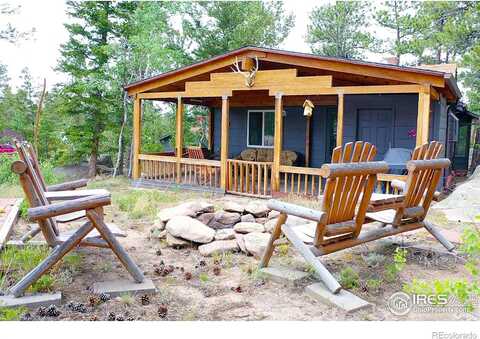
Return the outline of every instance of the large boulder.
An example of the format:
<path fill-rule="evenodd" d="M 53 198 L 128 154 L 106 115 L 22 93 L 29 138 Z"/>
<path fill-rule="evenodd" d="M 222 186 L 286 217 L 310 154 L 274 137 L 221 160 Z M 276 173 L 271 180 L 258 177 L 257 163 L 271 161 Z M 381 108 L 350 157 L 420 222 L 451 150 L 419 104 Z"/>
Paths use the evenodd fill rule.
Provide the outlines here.
<path fill-rule="evenodd" d="M 261 257 L 268 243 L 270 238 L 270 234 L 257 232 L 251 232 L 253 233 L 246 234 L 243 238 L 246 250 L 251 254 L 257 258 Z"/>
<path fill-rule="evenodd" d="M 245 253 L 248 253 L 246 247 L 245 248 L 244 235 L 245 234 L 235 233 L 235 238 L 238 245 L 241 251 Z"/>
<path fill-rule="evenodd" d="M 234 230 L 230 228 L 231 229 L 221 229 L 216 231 L 215 236 L 215 240 L 231 240 L 235 239 L 235 232 Z"/>
<path fill-rule="evenodd" d="M 168 222 L 172 217 L 179 216 L 184 216 L 195 217 L 200 214 L 205 213 L 214 212 L 214 208 L 213 204 L 203 201 L 197 201 L 191 202 L 184 203 L 174 207 L 163 209 L 158 213 L 157 218 L 159 220 L 162 222 Z"/>
<path fill-rule="evenodd" d="M 215 213 L 210 212 L 208 213 L 204 213 L 200 215 L 196 218 L 198 220 L 204 224 L 208 226 L 214 219 L 215 215 Z"/>
<path fill-rule="evenodd" d="M 472 223 L 477 222 L 475 217 L 480 215 L 480 170 L 477 166 L 477 168 L 467 181 L 459 185 L 455 189 L 447 198 L 432 206 L 432 209 L 443 212 L 449 221 L 468 222 Z"/>
<path fill-rule="evenodd" d="M 166 225 L 166 229 L 171 235 L 187 240 L 198 243 L 208 243 L 212 241 L 215 235 L 215 231 L 211 228 L 205 225 L 199 221 L 190 217 L 186 216 L 175 216 L 168 221 Z"/>
<path fill-rule="evenodd" d="M 276 218 L 274 219 L 268 220 L 264 225 L 266 232 L 272 232 L 278 220 L 278 218 Z"/>
<path fill-rule="evenodd" d="M 175 248 L 179 248 L 184 247 L 191 245 L 191 243 L 183 239 L 175 237 L 168 232 L 166 232 L 166 238 L 167 246 Z"/>
<path fill-rule="evenodd" d="M 235 212 L 217 211 L 215 214 L 215 221 L 216 221 L 224 225 L 232 225 L 240 221 L 240 214 Z"/>
<path fill-rule="evenodd" d="M 210 256 L 214 254 L 215 253 L 221 253 L 233 251 L 238 251 L 239 248 L 236 240 L 217 240 L 219 241 L 214 241 L 208 244 L 202 245 L 198 247 L 198 249 L 201 255 L 206 256 Z"/>
<path fill-rule="evenodd" d="M 240 222 L 234 226 L 234 230 L 239 233 L 264 232 L 265 230 L 264 225 L 256 223 L 250 222 Z"/>
<path fill-rule="evenodd" d="M 245 208 L 245 211 L 255 216 L 256 218 L 265 217 L 269 214 L 269 210 L 265 203 L 260 202 L 256 201 L 250 201 Z"/>
<path fill-rule="evenodd" d="M 231 201 L 227 201 L 226 203 L 225 201 L 224 207 L 223 209 L 228 212 L 232 212 L 242 214 L 244 211 L 244 207 L 241 205 L 235 202 Z"/>
<path fill-rule="evenodd" d="M 255 217 L 251 214 L 246 214 L 241 216 L 241 222 L 256 222 Z"/>

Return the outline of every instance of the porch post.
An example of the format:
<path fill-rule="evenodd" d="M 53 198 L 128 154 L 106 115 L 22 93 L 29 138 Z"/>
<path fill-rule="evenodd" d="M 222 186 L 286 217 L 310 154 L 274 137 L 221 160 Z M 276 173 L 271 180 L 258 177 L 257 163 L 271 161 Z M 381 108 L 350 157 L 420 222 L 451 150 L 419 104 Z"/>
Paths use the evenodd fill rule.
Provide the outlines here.
<path fill-rule="evenodd" d="M 176 115 L 176 153 L 175 151 L 176 159 L 176 180 L 178 184 L 181 179 L 181 159 L 183 151 L 183 107 L 182 98 L 179 96 L 177 100 Z"/>
<path fill-rule="evenodd" d="M 139 156 L 141 149 L 141 99 L 135 96 L 133 108 L 133 161 L 132 178 L 137 180 L 140 176 L 140 169 Z"/>
<path fill-rule="evenodd" d="M 431 90 L 430 86 L 426 86 L 421 89 L 418 94 L 418 108 L 417 123 L 416 142 L 416 146 L 419 146 L 423 144 L 428 143 L 429 139 L 429 134 L 430 112 L 430 98 Z"/>
<path fill-rule="evenodd" d="M 343 130 L 344 110 L 344 94 L 339 92 L 338 96 L 337 117 L 337 125 L 336 142 L 336 146 L 342 146 L 343 142 Z"/>
<path fill-rule="evenodd" d="M 272 185 L 272 192 L 278 192 L 280 187 L 280 166 L 281 154 L 283 142 L 283 110 L 282 93 L 277 93 L 275 97 L 275 117 L 274 140 L 273 160 L 272 173 L 272 178 L 273 176 Z"/>
<path fill-rule="evenodd" d="M 225 190 L 227 186 L 227 163 L 229 151 L 229 103 L 228 96 L 224 95 L 222 98 L 222 105 L 221 128 L 221 160 L 220 183 L 220 188 Z"/>

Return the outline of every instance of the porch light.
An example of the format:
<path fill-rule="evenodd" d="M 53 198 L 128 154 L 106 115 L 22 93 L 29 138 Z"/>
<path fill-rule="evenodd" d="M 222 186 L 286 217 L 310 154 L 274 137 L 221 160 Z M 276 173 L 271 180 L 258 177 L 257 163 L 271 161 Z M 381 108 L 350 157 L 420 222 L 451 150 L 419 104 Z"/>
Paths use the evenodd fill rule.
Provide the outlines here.
<path fill-rule="evenodd" d="M 310 117 L 312 115 L 314 106 L 314 104 L 309 100 L 307 98 L 303 104 L 304 110 L 304 116 Z"/>

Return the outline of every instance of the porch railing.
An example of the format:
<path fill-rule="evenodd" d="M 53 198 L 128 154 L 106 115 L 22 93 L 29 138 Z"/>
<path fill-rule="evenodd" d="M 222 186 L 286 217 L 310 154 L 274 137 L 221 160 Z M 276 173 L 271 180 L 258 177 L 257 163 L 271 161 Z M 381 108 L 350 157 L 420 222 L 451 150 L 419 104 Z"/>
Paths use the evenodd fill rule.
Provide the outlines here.
<path fill-rule="evenodd" d="M 139 154 L 140 168 L 140 178 L 148 180 L 154 180 L 170 184 L 181 184 L 211 188 L 220 188 L 220 161 L 213 160 L 182 158 L 180 160 L 180 172 L 177 174 L 177 158 L 172 156 L 166 156 L 146 154 Z"/>
<path fill-rule="evenodd" d="M 220 188 L 220 161 L 214 160 L 200 159 L 182 158 L 180 162 L 180 168 L 181 174 L 180 179 L 180 183 L 189 185 L 193 185 L 212 188 Z"/>
<path fill-rule="evenodd" d="M 179 166 L 180 171 L 177 175 L 177 158 L 172 156 L 141 154 L 139 158 L 140 162 L 140 175 L 142 179 L 153 180 L 169 184 L 179 184 L 218 189 L 220 188 L 221 164 L 219 160 L 181 158 Z M 272 162 L 259 162 L 227 159 L 227 169 L 226 192 L 255 197 L 269 197 L 273 196 L 272 187 Z M 322 176 L 325 172 L 321 169 L 291 166 L 280 166 L 280 182 L 279 193 L 291 194 L 314 197 L 322 194 L 325 182 Z M 384 174 L 378 174 L 375 192 L 379 193 L 400 194 L 397 189 L 392 187 L 391 182 L 395 180 L 406 181 L 406 175 Z"/>
<path fill-rule="evenodd" d="M 176 157 L 167 156 L 144 154 L 139 154 L 140 168 L 140 176 L 142 179 L 153 180 L 157 180 L 161 181 L 174 183 L 176 179 Z"/>
<path fill-rule="evenodd" d="M 262 162 L 248 161 L 232 159 L 227 159 L 227 183 L 226 191 L 242 195 L 260 197 L 272 197 L 271 186 L 272 188 L 271 182 L 272 178 L 271 173 L 273 163 L 269 162 Z"/>
<path fill-rule="evenodd" d="M 280 166 L 280 192 L 282 193 L 303 195 L 310 196 L 317 196 L 323 192 L 322 176 L 324 172 L 321 168 L 316 168 L 298 167 L 290 166 Z"/>

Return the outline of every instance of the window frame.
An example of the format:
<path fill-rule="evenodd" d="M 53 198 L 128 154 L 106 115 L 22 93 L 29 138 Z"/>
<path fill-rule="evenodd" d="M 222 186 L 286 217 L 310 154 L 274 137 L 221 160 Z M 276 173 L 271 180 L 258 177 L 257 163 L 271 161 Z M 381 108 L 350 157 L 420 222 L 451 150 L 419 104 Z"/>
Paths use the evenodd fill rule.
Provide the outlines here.
<path fill-rule="evenodd" d="M 273 109 L 254 109 L 252 110 L 248 110 L 247 113 L 247 147 L 252 148 L 262 148 L 273 149 L 274 145 L 269 146 L 265 146 L 265 113 L 271 113 L 275 114 L 275 110 Z M 261 112 L 262 114 L 262 145 L 254 145 L 250 144 L 249 140 L 250 130 L 250 112 L 257 113 Z"/>

